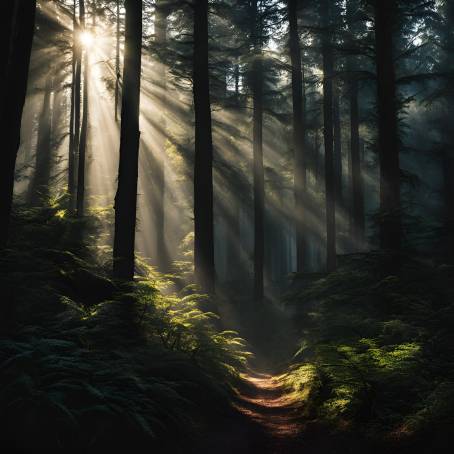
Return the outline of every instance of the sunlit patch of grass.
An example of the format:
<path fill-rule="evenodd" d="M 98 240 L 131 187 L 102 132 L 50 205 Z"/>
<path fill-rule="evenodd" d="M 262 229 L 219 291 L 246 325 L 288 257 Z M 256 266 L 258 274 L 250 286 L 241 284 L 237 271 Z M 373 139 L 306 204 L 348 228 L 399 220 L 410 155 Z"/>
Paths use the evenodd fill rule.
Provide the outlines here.
<path fill-rule="evenodd" d="M 298 402 L 302 404 L 307 404 L 319 391 L 321 384 L 320 378 L 316 365 L 309 363 L 293 365 L 289 371 L 281 376 L 279 379 L 283 386 L 290 392 L 291 398 L 294 402 Z"/>
<path fill-rule="evenodd" d="M 324 402 L 323 406 L 321 407 L 320 412 L 330 419 L 336 419 L 346 413 L 350 408 L 352 400 L 353 394 L 353 389 L 344 387 L 343 389 L 337 388 L 334 392 L 340 396 L 330 399 Z M 346 394 L 349 397 L 341 397 Z"/>
<path fill-rule="evenodd" d="M 63 209 L 59 209 L 61 210 L 58 210 L 55 214 L 56 217 L 62 219 L 67 215 L 67 210 Z"/>

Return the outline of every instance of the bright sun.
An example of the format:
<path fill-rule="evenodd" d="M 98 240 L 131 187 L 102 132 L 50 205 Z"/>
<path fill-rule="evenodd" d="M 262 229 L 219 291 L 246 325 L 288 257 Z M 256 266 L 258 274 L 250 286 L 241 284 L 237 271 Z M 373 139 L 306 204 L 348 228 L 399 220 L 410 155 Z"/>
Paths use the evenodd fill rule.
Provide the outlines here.
<path fill-rule="evenodd" d="M 80 40 L 81 44 L 85 47 L 89 47 L 93 46 L 95 40 L 93 34 L 87 31 L 83 31 L 85 32 L 80 33 Z"/>

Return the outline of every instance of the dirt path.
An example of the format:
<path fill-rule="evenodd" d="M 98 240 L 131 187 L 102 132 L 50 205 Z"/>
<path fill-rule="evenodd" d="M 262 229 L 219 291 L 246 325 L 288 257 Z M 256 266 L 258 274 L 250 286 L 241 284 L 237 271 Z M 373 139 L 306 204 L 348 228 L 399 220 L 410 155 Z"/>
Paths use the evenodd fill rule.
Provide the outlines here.
<path fill-rule="evenodd" d="M 278 376 L 266 374 L 253 373 L 243 377 L 246 385 L 238 394 L 238 400 L 235 405 L 236 409 L 259 427 L 263 433 L 265 442 L 262 448 L 264 453 L 275 454 L 301 452 L 301 437 L 304 426 L 301 418 L 300 403 L 295 401 L 292 397 L 283 387 Z"/>
<path fill-rule="evenodd" d="M 225 329 L 235 329 L 248 341 L 254 356 L 249 365 L 253 370 L 261 372 L 250 372 L 242 376 L 243 380 L 238 390 L 234 404 L 236 412 L 228 417 L 221 423 L 214 422 L 205 439 L 202 447 L 198 449 L 197 454 L 289 454 L 298 453 L 313 454 L 306 451 L 303 433 L 304 423 L 301 418 L 301 402 L 297 402 L 284 388 L 278 373 L 286 369 L 297 345 L 298 339 L 291 317 L 279 307 L 271 304 L 260 307 L 238 302 L 234 305 L 225 304 L 220 310 Z"/>
<path fill-rule="evenodd" d="M 236 398 L 234 402 L 235 411 L 222 421 L 213 421 L 213 425 L 202 438 L 203 443 L 196 450 L 197 454 L 301 454 L 303 448 L 302 437 L 302 431 L 304 427 L 298 407 L 299 403 L 294 401 L 282 386 L 278 376 L 256 373 L 250 373 L 243 376 L 241 389 L 237 390 Z"/>

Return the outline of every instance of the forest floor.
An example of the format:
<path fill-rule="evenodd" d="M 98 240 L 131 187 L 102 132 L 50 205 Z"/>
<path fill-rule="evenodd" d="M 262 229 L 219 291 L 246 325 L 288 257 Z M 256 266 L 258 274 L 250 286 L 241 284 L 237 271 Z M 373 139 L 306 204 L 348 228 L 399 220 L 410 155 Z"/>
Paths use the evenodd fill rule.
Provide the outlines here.
<path fill-rule="evenodd" d="M 286 293 L 258 304 L 248 296 L 238 297 L 244 286 L 232 283 L 219 291 L 215 309 L 220 318 L 199 311 L 214 303 L 194 295 L 163 295 L 156 291 L 155 280 L 143 279 L 124 289 L 109 279 L 110 268 L 93 259 L 91 249 L 80 240 L 83 232 L 87 238 L 97 233 L 97 227 L 65 215 L 59 204 L 40 210 L 25 210 L 16 215 L 14 245 L 0 259 L 1 314 L 0 319 L 0 444 L 8 443 L 21 453 L 40 452 L 146 452 L 193 454 L 429 454 L 450 451 L 443 448 L 452 443 L 454 396 L 454 314 L 454 267 L 411 255 L 402 258 L 402 270 L 396 275 L 390 275 L 386 265 L 390 257 L 374 252 L 344 257 L 336 274 L 298 276 Z"/>
<path fill-rule="evenodd" d="M 234 406 L 238 412 L 222 421 L 213 422 L 212 426 L 207 433 L 203 434 L 203 439 L 197 448 L 197 453 L 242 454 L 285 454 L 300 453 L 303 445 L 301 437 L 304 425 L 299 416 L 297 403 L 293 401 L 279 383 L 278 377 L 266 374 L 252 373 L 244 377 L 244 386 L 238 392 Z"/>
<path fill-rule="evenodd" d="M 234 405 L 240 412 L 260 427 L 263 433 L 263 444 L 261 452 L 275 454 L 299 452 L 302 445 L 301 437 L 304 429 L 304 423 L 301 419 L 300 404 L 283 387 L 278 375 L 252 373 L 243 377 L 247 385 L 244 390 L 238 393 L 238 402 Z"/>
<path fill-rule="evenodd" d="M 297 336 L 291 316 L 274 303 L 268 302 L 262 306 L 250 305 L 243 301 L 238 301 L 233 304 L 220 305 L 220 314 L 226 329 L 235 329 L 247 340 L 254 356 L 250 361 L 250 371 L 242 376 L 242 384 L 237 390 L 234 406 L 238 413 L 221 424 L 214 425 L 199 452 L 254 454 L 285 454 L 300 453 L 305 444 L 304 440 L 305 422 L 301 417 L 301 406 L 305 403 L 299 401 L 285 388 L 281 379 L 297 346 Z"/>

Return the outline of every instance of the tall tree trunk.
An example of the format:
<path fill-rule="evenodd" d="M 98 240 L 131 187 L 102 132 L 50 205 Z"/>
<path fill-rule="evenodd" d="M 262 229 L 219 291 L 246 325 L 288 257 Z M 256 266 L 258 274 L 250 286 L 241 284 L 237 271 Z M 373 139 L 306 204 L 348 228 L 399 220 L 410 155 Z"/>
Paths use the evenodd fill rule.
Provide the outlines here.
<path fill-rule="evenodd" d="M 452 126 L 452 118 L 454 111 L 454 82 L 450 76 L 447 80 L 446 101 L 447 107 L 445 111 L 445 118 L 448 119 L 444 125 L 444 132 L 446 140 L 446 148 L 442 153 L 442 162 L 443 186 L 442 190 L 444 206 L 443 221 L 444 228 L 443 243 L 443 247 L 446 263 L 454 263 L 454 163 L 454 132 Z M 451 71 L 453 70 L 452 55 L 452 50 L 454 47 L 454 32 L 452 28 L 454 21 L 454 4 L 450 1 L 445 1 L 445 13 L 446 17 L 444 35 L 444 40 L 445 52 L 443 66 Z"/>
<path fill-rule="evenodd" d="M 14 38 L 13 31 L 16 25 L 18 2 L 16 1 L 9 1 L 5 2 L 2 2 L 1 13 L 3 20 L 2 27 L 0 27 L 0 53 L 1 57 L 0 70 L 0 86 L 3 88 L 0 92 L 0 112 L 3 110 L 5 97 L 7 91 L 2 87 L 6 87 L 8 70 L 11 62 L 10 60 L 12 53 L 13 40 Z"/>
<path fill-rule="evenodd" d="M 454 263 L 454 180 L 454 155 L 451 144 L 450 148 L 446 150 L 442 154 L 443 189 L 444 207 L 444 213 L 443 220 L 446 240 L 444 246 L 445 256 L 448 263 Z"/>
<path fill-rule="evenodd" d="M 224 215 L 228 229 L 227 248 L 227 265 L 230 275 L 230 281 L 238 281 L 244 277 L 244 269 L 243 265 L 244 261 L 241 234 L 241 213 L 242 201 L 236 183 L 236 177 L 231 179 L 230 201 L 229 208 L 226 209 Z M 235 87 L 233 105 L 234 112 L 241 117 L 240 108 L 240 68 L 238 59 L 233 67 L 234 87 Z M 235 147 L 232 143 L 229 145 Z"/>
<path fill-rule="evenodd" d="M 353 242 L 355 249 L 360 249 L 364 248 L 365 234 L 364 191 L 363 186 L 363 182 L 361 166 L 360 145 L 359 122 L 359 103 L 358 99 L 359 93 L 358 80 L 354 77 L 350 82 L 349 86 L 350 116 L 351 177 L 352 205 L 352 228 L 351 230 Z"/>
<path fill-rule="evenodd" d="M 254 48 L 254 59 L 252 65 L 252 86 L 253 108 L 253 181 L 254 203 L 254 295 L 255 301 L 262 301 L 264 294 L 264 211 L 265 200 L 264 179 L 263 150 L 263 76 L 262 53 L 261 19 L 258 7 L 258 0 L 252 0 L 252 29 L 251 31 Z"/>
<path fill-rule="evenodd" d="M 342 177 L 343 173 L 342 164 L 342 136 L 341 123 L 340 100 L 340 92 L 339 81 L 336 77 L 333 81 L 333 117 L 334 151 L 334 161 L 335 183 L 335 189 L 336 209 L 340 212 L 343 206 L 343 196 Z"/>
<path fill-rule="evenodd" d="M 115 70 L 115 121 L 118 122 L 118 109 L 120 94 L 120 0 L 116 0 L 116 47 Z"/>
<path fill-rule="evenodd" d="M 20 26 L 16 26 L 14 16 L 10 18 L 6 17 L 6 22 L 11 21 L 11 45 L 7 56 L 8 64 L 4 71 L 5 82 L 2 88 L 7 89 L 3 99 L 2 124 L 4 129 L 3 142 L 3 150 L 0 154 L 0 249 L 7 244 L 8 237 L 10 216 L 13 196 L 15 165 L 20 141 L 21 119 L 27 88 L 29 65 L 35 25 L 36 0 L 16 0 L 16 17 L 20 18 Z"/>
<path fill-rule="evenodd" d="M 194 46 L 193 69 L 193 86 L 195 121 L 195 148 L 194 181 L 194 261 L 196 282 L 204 292 L 213 293 L 215 289 L 214 234 L 213 217 L 213 177 L 212 173 L 213 155 L 209 82 L 208 49 L 208 0 L 194 0 Z"/>
<path fill-rule="evenodd" d="M 28 195 L 28 203 L 32 206 L 39 206 L 48 198 L 49 192 L 50 176 L 52 161 L 52 122 L 51 95 L 53 87 L 53 77 L 47 77 L 44 92 L 42 108 L 39 121 L 34 173 L 29 186 Z"/>
<path fill-rule="evenodd" d="M 380 245 L 382 249 L 396 252 L 400 251 L 402 238 L 400 188 L 399 141 L 395 73 L 393 55 L 394 41 L 393 37 L 396 11 L 396 0 L 375 0 L 375 39 L 376 55 L 379 144 L 380 179 L 380 209 L 381 213 L 380 236 Z"/>
<path fill-rule="evenodd" d="M 294 187 L 295 209 L 296 252 L 297 264 L 297 272 L 302 272 L 305 268 L 305 257 L 306 241 L 305 234 L 306 226 L 304 220 L 306 181 L 306 166 L 305 162 L 304 137 L 305 124 L 304 117 L 304 97 L 302 67 L 300 43 L 297 15 L 298 0 L 288 0 L 289 38 L 289 44 L 292 69 L 292 91 L 293 113 L 293 137 L 294 159 Z"/>
<path fill-rule="evenodd" d="M 73 139 L 74 167 L 75 171 L 72 180 L 73 189 L 70 193 L 70 208 L 73 209 L 76 207 L 77 189 L 76 179 L 78 179 L 78 170 L 76 171 L 78 167 L 79 154 L 81 131 L 81 94 L 82 72 L 82 48 L 80 40 L 80 36 L 76 36 L 75 61 L 74 97 L 74 120 Z M 81 28 L 78 24 L 77 28 L 76 35 L 80 34 Z"/>
<path fill-rule="evenodd" d="M 333 118 L 333 82 L 334 64 L 330 24 L 329 3 L 325 0 L 323 6 L 325 16 L 322 42 L 323 64 L 323 104 L 324 126 L 325 166 L 325 186 L 326 208 L 326 268 L 329 273 L 336 269 L 336 230 L 335 207 L 335 192 L 334 155 Z"/>
<path fill-rule="evenodd" d="M 165 107 L 167 103 L 167 75 L 166 66 L 162 60 L 167 43 L 167 19 L 169 12 L 167 4 L 168 0 L 161 0 L 156 3 L 155 18 L 155 39 L 158 52 L 158 56 L 161 60 L 157 62 L 156 77 L 156 84 L 158 91 L 157 100 L 159 104 L 158 106 L 161 113 L 159 124 L 161 129 L 157 133 L 157 144 L 154 156 L 155 160 L 154 164 L 155 168 L 154 177 L 154 211 L 156 238 L 156 251 L 157 255 L 156 260 L 162 272 L 170 272 L 170 260 L 167 245 L 165 231 L 165 187 L 166 183 L 165 179 L 166 133 L 166 122 Z"/>
<path fill-rule="evenodd" d="M 139 120 L 141 60 L 142 34 L 142 0 L 125 0 L 126 11 L 125 26 L 125 47 L 123 77 L 123 90 L 120 140 L 120 154 L 117 191 L 115 199 L 115 231 L 113 257 L 114 258 L 113 271 L 116 278 L 123 280 L 132 280 L 134 276 L 134 254 L 136 219 L 139 147 L 140 137 Z"/>
<path fill-rule="evenodd" d="M 232 222 L 230 226 L 230 243 L 228 260 L 227 264 L 232 271 L 232 281 L 237 281 L 243 278 L 245 273 L 244 266 L 244 251 L 242 246 L 241 227 L 242 200 L 236 187 L 232 187 L 230 192 L 231 202 Z M 241 116 L 240 111 L 240 68 L 239 59 L 237 58 L 234 68 L 234 84 L 235 88 L 234 107 L 236 114 Z"/>
<path fill-rule="evenodd" d="M 75 191 L 75 158 L 76 160 L 74 144 L 75 145 L 75 112 L 76 80 L 76 71 L 78 47 L 78 26 L 76 12 L 76 0 L 73 0 L 73 38 L 72 51 L 71 72 L 72 76 L 71 87 L 70 123 L 69 140 L 68 167 L 68 191 L 71 208 L 72 206 L 72 202 Z"/>
<path fill-rule="evenodd" d="M 364 196 L 364 186 L 361 165 L 362 158 L 361 151 L 360 131 L 359 90 L 360 89 L 358 75 L 356 74 L 358 62 L 356 57 L 352 55 L 347 58 L 347 68 L 350 75 L 348 83 L 349 106 L 350 114 L 350 176 L 350 229 L 351 243 L 355 251 L 364 249 L 365 243 L 365 219 Z M 348 0 L 346 10 L 348 29 L 348 37 L 349 45 L 354 49 L 357 34 L 361 32 L 361 26 L 358 21 L 357 14 L 359 6 L 359 0 Z"/>
<path fill-rule="evenodd" d="M 89 97 L 88 93 L 89 87 L 89 71 L 90 67 L 89 56 L 89 50 L 86 48 L 83 53 L 83 106 L 82 123 L 80 133 L 80 139 L 78 151 L 77 193 L 77 201 L 76 210 L 79 217 L 84 216 L 85 202 L 85 178 L 86 156 L 87 145 L 88 127 L 89 103 Z M 85 16 L 85 0 L 80 0 L 80 15 L 81 31 L 87 32 Z"/>

